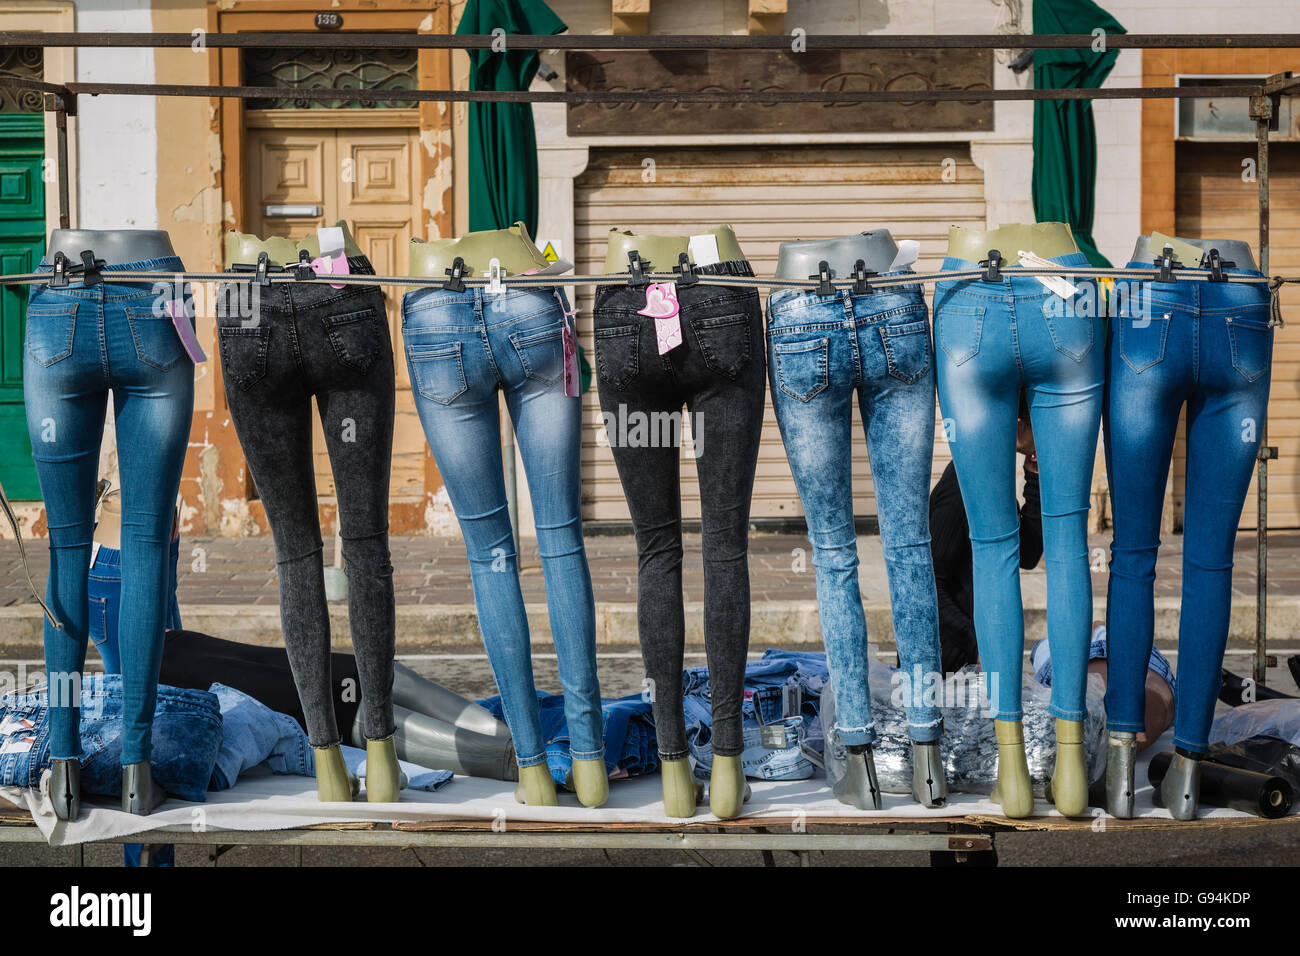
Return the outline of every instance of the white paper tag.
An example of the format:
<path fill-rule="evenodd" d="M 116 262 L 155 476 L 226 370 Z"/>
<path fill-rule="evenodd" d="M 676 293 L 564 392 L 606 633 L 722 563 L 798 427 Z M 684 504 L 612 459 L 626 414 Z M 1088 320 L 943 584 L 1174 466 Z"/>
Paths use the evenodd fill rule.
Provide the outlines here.
<path fill-rule="evenodd" d="M 6 716 L 5 720 L 0 725 L 0 737 L 6 736 L 23 731 L 29 731 L 34 729 L 35 724 L 31 721 L 11 714 Z"/>
<path fill-rule="evenodd" d="M 89 567 L 94 568 L 98 552 L 101 546 L 100 542 L 94 540 L 92 543 L 92 551 L 91 551 Z"/>
<path fill-rule="evenodd" d="M 322 258 L 332 258 L 342 253 L 344 249 L 344 239 L 342 227 L 324 227 L 318 228 L 317 233 Z"/>
<path fill-rule="evenodd" d="M 32 748 L 35 742 L 35 737 L 16 737 L 6 740 L 0 747 L 0 755 L 9 754 L 20 754 L 29 752 Z"/>
<path fill-rule="evenodd" d="M 691 235 L 688 245 L 688 251 L 692 262 L 698 266 L 714 265 L 721 261 L 717 237 L 711 234 Z"/>
<path fill-rule="evenodd" d="M 898 271 L 910 267 L 919 258 L 920 242 L 913 240 L 901 240 L 898 244 L 898 252 L 893 262 L 889 267 L 889 271 Z"/>
<path fill-rule="evenodd" d="M 1064 299 L 1077 294 L 1077 288 L 1064 277 L 1058 276 L 1035 276 L 1049 291 Z M 1037 256 L 1032 253 L 1021 250 L 1018 254 L 1020 264 L 1028 268 L 1048 269 L 1057 268 L 1057 264 Z"/>

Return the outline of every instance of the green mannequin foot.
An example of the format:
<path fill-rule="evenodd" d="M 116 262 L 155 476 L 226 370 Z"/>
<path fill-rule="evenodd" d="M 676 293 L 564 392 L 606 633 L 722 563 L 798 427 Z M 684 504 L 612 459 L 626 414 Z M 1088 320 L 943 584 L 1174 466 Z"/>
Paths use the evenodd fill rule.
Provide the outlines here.
<path fill-rule="evenodd" d="M 522 804 L 532 806 L 558 806 L 558 800 L 555 783 L 545 762 L 519 769 L 519 782 L 515 790 L 515 799 Z"/>
<path fill-rule="evenodd" d="M 400 791 L 404 784 L 395 749 L 395 738 L 391 736 L 381 740 L 367 740 L 366 781 L 366 796 L 368 802 L 386 803 L 397 802 L 400 798 Z"/>
<path fill-rule="evenodd" d="M 1080 816 L 1087 810 L 1088 792 L 1083 737 L 1083 722 L 1058 719 L 1055 723 L 1057 745 L 1055 767 L 1049 786 L 1049 796 L 1059 812 L 1066 816 Z"/>
<path fill-rule="evenodd" d="M 1023 739 L 1023 727 L 1021 721 L 994 720 L 994 724 L 999 753 L 997 782 L 991 795 L 992 801 L 1000 805 L 1005 816 L 1014 819 L 1030 817 L 1033 813 L 1034 799 Z"/>
<path fill-rule="evenodd" d="M 673 760 L 663 760 L 661 764 L 661 777 L 665 815 L 675 818 L 690 818 L 694 815 L 703 795 L 703 786 L 694 780 L 688 760 L 684 758 Z"/>
<path fill-rule="evenodd" d="M 572 783 L 581 804 L 587 807 L 599 807 L 607 801 L 609 793 L 608 775 L 603 757 L 594 759 L 574 759 L 573 764 Z"/>
<path fill-rule="evenodd" d="M 709 796 L 711 813 L 721 819 L 730 819 L 739 816 L 743 810 L 743 804 L 751 797 L 751 790 L 745 778 L 740 756 L 721 756 L 715 755 L 710 780 Z"/>
<path fill-rule="evenodd" d="M 359 791 L 359 782 L 348 771 L 339 746 L 335 745 L 330 747 L 314 748 L 317 786 L 319 802 L 352 802 Z"/>

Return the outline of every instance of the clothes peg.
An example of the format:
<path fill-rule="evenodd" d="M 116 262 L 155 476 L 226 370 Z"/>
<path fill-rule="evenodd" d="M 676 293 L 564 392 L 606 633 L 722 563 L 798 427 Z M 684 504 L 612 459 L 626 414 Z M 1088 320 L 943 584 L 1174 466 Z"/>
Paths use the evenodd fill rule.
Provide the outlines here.
<path fill-rule="evenodd" d="M 487 294 L 499 295 L 504 293 L 506 289 L 502 282 L 502 270 L 500 261 L 496 258 L 491 258 L 489 265 L 489 269 L 486 276 L 489 280 L 484 290 Z"/>
<path fill-rule="evenodd" d="M 1155 281 L 1163 283 L 1171 283 L 1176 281 L 1171 270 L 1176 266 L 1181 265 L 1174 257 L 1173 246 L 1165 245 L 1160 256 L 1154 260 L 1153 264 L 1159 271 Z"/>
<path fill-rule="evenodd" d="M 853 291 L 854 295 L 861 295 L 872 294 L 873 290 L 870 284 L 869 279 L 878 275 L 877 271 L 867 271 L 864 259 L 858 259 L 855 263 L 853 272 L 854 280 Z"/>
<path fill-rule="evenodd" d="M 650 264 L 642 261 L 637 250 L 628 251 L 629 273 L 628 286 L 646 285 L 648 281 L 645 276 L 645 272 Z"/>
<path fill-rule="evenodd" d="M 298 263 L 287 270 L 293 273 L 295 280 L 305 281 L 310 280 L 315 278 L 316 274 L 311 265 L 311 255 L 305 250 L 300 250 Z"/>
<path fill-rule="evenodd" d="M 59 251 L 55 253 L 53 264 L 53 273 L 49 283 L 50 288 L 64 288 L 68 286 L 68 270 L 70 265 L 70 261 L 63 252 Z"/>
<path fill-rule="evenodd" d="M 809 279 L 818 279 L 819 283 L 814 293 L 821 296 L 827 296 L 835 294 L 835 289 L 831 281 L 831 273 L 829 265 L 826 260 L 820 260 L 818 266 L 818 274 L 809 276 Z"/>
<path fill-rule="evenodd" d="M 444 272 L 450 278 L 442 284 L 442 290 L 456 292 L 464 292 L 466 287 L 463 282 L 465 271 L 465 264 L 462 257 L 456 257 L 453 261 L 452 266 Z"/>
<path fill-rule="evenodd" d="M 1222 271 L 1225 268 L 1236 268 L 1236 262 L 1222 260 L 1218 248 L 1212 248 L 1202 259 L 1202 268 L 1209 268 L 1210 274 L 1208 281 L 1215 282 L 1225 282 L 1229 281 Z"/>
<path fill-rule="evenodd" d="M 979 262 L 980 266 L 984 268 L 983 281 L 990 282 L 1001 282 L 1003 278 L 1001 270 L 1004 261 L 999 250 L 991 249 L 988 254 L 988 258 Z"/>
<path fill-rule="evenodd" d="M 688 253 L 680 253 L 678 259 L 678 264 L 673 271 L 679 274 L 676 283 L 679 287 L 689 286 L 698 283 L 699 279 L 694 272 Z"/>

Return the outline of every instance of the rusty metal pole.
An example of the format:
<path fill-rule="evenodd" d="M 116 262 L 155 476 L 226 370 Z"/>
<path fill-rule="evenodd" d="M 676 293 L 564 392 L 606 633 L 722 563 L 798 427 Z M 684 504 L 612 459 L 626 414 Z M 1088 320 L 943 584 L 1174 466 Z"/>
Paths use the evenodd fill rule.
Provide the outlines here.
<path fill-rule="evenodd" d="M 67 118 L 70 112 L 75 112 L 75 98 L 71 96 L 66 97 L 54 94 L 45 94 L 45 110 L 55 114 L 58 191 L 58 204 L 59 228 L 65 229 L 70 228 L 70 185 L 68 147 Z M 74 109 L 68 109 L 71 104 Z"/>
<path fill-rule="evenodd" d="M 1277 449 L 1268 445 L 1266 408 L 1264 419 L 1259 425 L 1259 449 L 1257 455 L 1257 528 L 1256 534 L 1257 566 L 1257 598 L 1255 650 L 1253 665 L 1253 678 L 1258 685 L 1265 685 L 1269 662 L 1267 649 L 1268 461 L 1277 456 Z M 1269 132 L 1275 125 L 1276 108 L 1279 104 L 1273 95 L 1261 94 L 1250 98 L 1250 114 L 1256 125 L 1260 271 L 1267 275 L 1269 271 L 1270 196 L 1269 189 Z"/>

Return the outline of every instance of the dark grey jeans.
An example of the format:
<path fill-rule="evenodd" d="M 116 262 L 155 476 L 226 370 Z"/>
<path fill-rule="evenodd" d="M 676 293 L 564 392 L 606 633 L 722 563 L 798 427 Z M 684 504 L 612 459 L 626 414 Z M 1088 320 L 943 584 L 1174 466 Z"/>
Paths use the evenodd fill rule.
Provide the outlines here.
<path fill-rule="evenodd" d="M 363 732 L 368 739 L 382 739 L 394 733 L 392 697 L 395 619 L 387 518 L 395 396 L 394 362 L 382 291 L 376 286 L 278 283 L 254 292 L 227 283 L 220 286 L 218 328 L 222 369 L 229 412 L 274 536 L 284 642 L 314 748 L 341 743 L 335 715 L 330 658 L 330 626 L 324 586 L 322 549 L 312 449 L 312 397 L 316 400 L 334 477 L 348 589 L 349 622 L 361 687 L 337 689 L 361 695 Z M 375 274 L 367 259 L 350 258 L 351 273 Z"/>
<path fill-rule="evenodd" d="M 765 401 L 766 366 L 761 304 L 756 290 L 699 285 L 678 289 L 683 344 L 660 356 L 654 319 L 637 313 L 646 306 L 646 288 L 600 286 L 594 308 L 597 377 L 602 414 L 634 526 L 638 551 L 638 629 L 662 758 L 679 760 L 688 754 L 683 711 L 682 680 L 684 641 L 680 459 L 683 453 L 694 457 L 700 485 L 703 563 L 705 580 L 705 641 L 711 685 L 713 752 L 726 757 L 743 752 L 741 714 L 750 618 L 748 522 Z M 735 262 L 700 268 L 701 272 L 754 275 L 746 262 Z M 690 434 L 683 452 L 682 405 L 688 409 Z"/>

